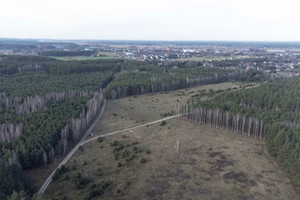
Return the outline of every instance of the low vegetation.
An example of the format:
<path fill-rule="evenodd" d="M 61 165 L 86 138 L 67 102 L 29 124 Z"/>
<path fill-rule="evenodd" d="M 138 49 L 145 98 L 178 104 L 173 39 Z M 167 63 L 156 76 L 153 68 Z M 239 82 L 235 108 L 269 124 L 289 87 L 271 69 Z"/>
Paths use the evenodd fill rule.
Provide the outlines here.
<path fill-rule="evenodd" d="M 243 134 L 253 135 L 255 137 L 266 140 L 269 152 L 292 177 L 292 181 L 300 195 L 300 148 L 298 144 L 300 143 L 300 131 L 299 127 L 300 121 L 299 108 L 300 94 L 300 78 L 296 77 L 290 79 L 267 83 L 252 89 L 224 93 L 211 100 L 194 102 L 191 111 L 195 111 L 189 118 L 216 126 L 225 127 Z"/>
<path fill-rule="evenodd" d="M 227 129 L 218 129 L 205 125 L 200 125 L 184 119 L 178 118 L 166 121 L 168 126 L 160 126 L 160 123 L 154 124 L 105 138 L 100 145 L 97 141 L 86 144 L 84 152 L 78 151 L 67 165 L 72 166 L 75 158 L 79 164 L 87 160 L 88 166 L 78 165 L 77 171 L 72 173 L 80 172 L 91 181 L 81 190 L 75 189 L 71 180 L 64 180 L 51 184 L 46 193 L 48 197 L 59 198 L 64 196 L 63 191 L 71 191 L 68 199 L 82 199 L 89 196 L 89 189 L 94 184 L 99 184 L 103 179 L 113 182 L 104 193 L 97 198 L 106 199 L 175 199 L 179 197 L 183 199 L 196 199 L 200 197 L 206 199 L 297 199 L 296 195 L 290 182 L 274 161 L 265 150 L 266 145 L 264 141 L 259 140 L 239 134 L 235 134 Z M 234 83 L 226 83 L 181 90 L 164 93 L 142 95 L 127 101 L 130 98 L 108 101 L 107 108 L 102 119 L 93 131 L 96 136 L 140 124 L 142 118 L 147 122 L 161 119 L 161 113 L 167 113 L 175 107 L 177 98 L 184 104 L 188 98 L 202 90 L 211 91 L 226 90 L 231 87 L 231 91 L 238 91 L 248 84 Z M 114 157 L 114 149 L 119 146 L 123 147 L 119 152 L 118 161 Z M 173 146 L 179 141 L 178 155 Z M 119 113 L 125 118 L 115 117 L 111 113 Z M 141 163 L 142 157 L 147 162 Z M 204 95 L 201 100 L 208 99 Z M 179 92 L 186 95 L 178 96 Z M 138 124 L 134 123 L 138 119 Z M 130 158 L 135 155 L 131 161 Z M 121 166 L 117 167 L 120 162 Z"/>

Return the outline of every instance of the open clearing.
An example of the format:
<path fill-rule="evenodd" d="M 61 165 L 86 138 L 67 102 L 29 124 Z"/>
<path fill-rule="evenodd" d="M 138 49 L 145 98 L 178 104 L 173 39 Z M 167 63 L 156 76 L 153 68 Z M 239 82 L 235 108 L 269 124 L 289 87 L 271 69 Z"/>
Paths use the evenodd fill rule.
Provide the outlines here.
<path fill-rule="evenodd" d="M 96 57 L 80 56 L 73 56 L 69 57 L 51 57 L 56 59 L 59 60 L 67 61 L 76 60 L 96 60 L 111 59 L 116 59 L 119 57 L 114 57 L 102 56 Z"/>
<path fill-rule="evenodd" d="M 83 146 L 81 150 L 77 151 L 66 165 L 70 170 L 60 176 L 58 180 L 52 182 L 46 192 L 46 196 L 53 199 L 58 199 L 66 196 L 69 199 L 82 199 L 88 196 L 92 184 L 99 184 L 103 179 L 112 183 L 103 194 L 92 199 L 298 199 L 289 181 L 266 152 L 264 142 L 205 125 L 199 125 L 182 118 L 167 120 L 165 125 L 157 124 L 148 126 L 105 138 L 102 142 L 94 141 Z M 184 104 L 189 96 L 193 95 L 197 90 L 210 89 L 217 90 L 238 87 L 232 83 L 223 83 L 164 93 L 149 94 L 140 96 L 108 101 L 107 106 L 102 119 L 94 129 L 93 134 L 98 135 L 148 122 L 162 118 L 161 114 L 172 111 L 178 103 Z M 75 173 L 81 173 L 82 177 L 88 178 L 89 182 L 84 185 L 82 189 L 76 189 L 74 179 Z M 110 146 L 114 141 L 118 141 L 118 147 L 123 147 L 113 153 L 117 146 Z M 176 141 L 179 141 L 179 150 L 177 155 L 175 148 Z M 145 158 L 145 163 L 141 163 L 141 158 Z"/>
<path fill-rule="evenodd" d="M 111 52 L 97 52 L 102 56 L 97 57 L 87 56 L 71 56 L 55 57 L 51 57 L 56 59 L 59 60 L 67 61 L 76 60 L 95 60 L 112 59 L 117 59 L 119 58 L 115 53 Z"/>

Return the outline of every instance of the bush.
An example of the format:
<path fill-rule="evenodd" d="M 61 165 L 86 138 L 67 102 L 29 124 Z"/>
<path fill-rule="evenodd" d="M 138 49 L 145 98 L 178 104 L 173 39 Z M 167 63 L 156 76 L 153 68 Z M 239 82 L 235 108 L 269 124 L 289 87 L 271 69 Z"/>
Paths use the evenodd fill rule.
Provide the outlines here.
<path fill-rule="evenodd" d="M 100 137 L 96 140 L 100 143 L 103 142 L 103 137 Z"/>
<path fill-rule="evenodd" d="M 166 113 L 162 113 L 160 114 L 162 118 L 163 117 L 172 116 L 173 115 L 172 112 L 168 112 Z"/>
<path fill-rule="evenodd" d="M 118 152 L 114 152 L 114 156 L 115 160 L 118 160 L 119 156 L 119 153 Z"/>
<path fill-rule="evenodd" d="M 134 145 L 133 150 L 135 153 L 139 153 L 140 151 L 136 145 L 135 147 Z"/>
<path fill-rule="evenodd" d="M 120 145 L 115 147 L 113 152 L 117 152 L 123 149 L 124 149 L 124 145 L 122 144 Z"/>
<path fill-rule="evenodd" d="M 97 167 L 96 175 L 101 176 L 103 175 L 102 170 L 103 169 L 99 167 L 98 169 Z"/>
<path fill-rule="evenodd" d="M 148 150 L 147 149 L 146 154 L 151 154 L 151 152 L 152 151 Z"/>
<path fill-rule="evenodd" d="M 126 159 L 126 162 L 128 162 L 134 159 L 136 156 L 134 153 L 131 157 Z"/>
<path fill-rule="evenodd" d="M 166 121 L 162 121 L 160 125 L 161 126 L 162 126 L 166 125 Z"/>
<path fill-rule="evenodd" d="M 52 178 L 53 182 L 54 181 L 60 178 L 61 175 L 69 171 L 69 168 L 64 165 L 61 166 L 61 167 L 56 170 Z"/>
<path fill-rule="evenodd" d="M 123 154 L 122 152 L 122 157 L 125 158 L 129 156 L 130 155 L 130 151 L 126 149 L 127 150 L 124 150 Z"/>
<path fill-rule="evenodd" d="M 69 167 L 67 167 L 64 165 L 62 165 L 60 169 L 62 173 L 64 173 L 69 171 Z"/>
<path fill-rule="evenodd" d="M 144 158 L 143 157 L 140 161 L 140 163 L 143 163 L 141 164 L 146 163 L 146 159 Z"/>
<path fill-rule="evenodd" d="M 82 177 L 80 173 L 76 173 L 74 178 L 75 186 L 77 189 L 83 189 L 84 187 L 89 181 L 87 178 Z"/>
<path fill-rule="evenodd" d="M 54 181 L 59 179 L 60 178 L 60 174 L 58 169 L 57 169 L 52 177 L 53 182 Z"/>
<path fill-rule="evenodd" d="M 93 184 L 93 185 L 90 189 L 89 195 L 89 199 L 93 198 L 94 197 L 102 195 L 107 188 L 111 185 L 111 182 L 105 181 L 106 180 L 102 181 L 101 182 L 101 183 L 97 185 Z"/>
<path fill-rule="evenodd" d="M 72 169 L 74 172 L 77 168 L 77 166 L 75 165 L 74 166 L 73 164 Z"/>
<path fill-rule="evenodd" d="M 120 142 L 116 140 L 110 143 L 112 144 L 109 145 L 114 146 L 119 146 L 120 144 Z"/>

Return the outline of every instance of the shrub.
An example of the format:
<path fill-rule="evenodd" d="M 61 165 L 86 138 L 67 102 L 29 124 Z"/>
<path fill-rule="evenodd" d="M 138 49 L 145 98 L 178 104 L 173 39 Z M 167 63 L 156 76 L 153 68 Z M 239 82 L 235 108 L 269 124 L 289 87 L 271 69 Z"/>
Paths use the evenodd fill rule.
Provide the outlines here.
<path fill-rule="evenodd" d="M 118 160 L 119 156 L 119 153 L 118 152 L 114 152 L 114 156 L 115 160 Z"/>
<path fill-rule="evenodd" d="M 64 173 L 68 172 L 69 170 L 69 168 L 64 165 L 61 166 L 61 167 L 56 170 L 52 178 L 53 182 L 54 181 L 60 178 L 60 176 Z"/>
<path fill-rule="evenodd" d="M 103 137 L 100 137 L 96 140 L 100 143 L 103 142 Z"/>
<path fill-rule="evenodd" d="M 74 166 L 73 164 L 72 169 L 74 172 L 77 168 L 77 166 L 75 165 Z"/>
<path fill-rule="evenodd" d="M 140 163 L 143 163 L 141 164 L 146 163 L 146 159 L 144 158 L 143 157 L 140 161 Z"/>
<path fill-rule="evenodd" d="M 166 125 L 166 121 L 162 121 L 160 125 L 161 126 L 162 126 Z"/>
<path fill-rule="evenodd" d="M 107 181 L 103 180 L 105 181 L 101 181 L 101 183 L 97 185 L 93 184 L 94 185 L 90 188 L 89 197 L 91 199 L 93 197 L 99 196 L 103 194 L 106 189 L 111 185 L 111 182 Z"/>
<path fill-rule="evenodd" d="M 122 166 L 122 163 L 120 161 L 117 165 L 118 168 Z"/>
<path fill-rule="evenodd" d="M 120 142 L 116 140 L 110 143 L 112 144 L 109 145 L 114 146 L 119 146 Z"/>
<path fill-rule="evenodd" d="M 74 179 L 75 187 L 78 189 L 83 189 L 84 187 L 89 181 L 87 178 L 82 177 L 80 173 L 76 173 Z"/>
<path fill-rule="evenodd" d="M 99 167 L 98 169 L 97 167 L 96 175 L 101 176 L 103 175 L 102 170 L 103 169 Z"/>
<path fill-rule="evenodd" d="M 83 147 L 81 146 L 79 146 L 79 150 L 84 151 Z"/>
<path fill-rule="evenodd" d="M 60 175 L 59 170 L 57 169 L 52 177 L 53 182 L 54 181 L 58 179 L 59 179 Z"/>
<path fill-rule="evenodd" d="M 134 145 L 133 150 L 135 153 L 139 153 L 140 151 L 136 145 L 135 147 Z"/>
<path fill-rule="evenodd" d="M 124 145 L 122 144 L 120 145 L 115 147 L 113 151 L 113 152 L 117 152 L 123 149 L 124 149 Z"/>
<path fill-rule="evenodd" d="M 126 159 L 126 162 L 128 162 L 134 159 L 136 156 L 134 153 L 131 157 Z"/>
<path fill-rule="evenodd" d="M 130 155 L 130 151 L 126 149 L 127 150 L 124 150 L 123 154 L 122 152 L 122 157 L 125 158 L 129 156 Z"/>
<path fill-rule="evenodd" d="M 62 165 L 60 169 L 61 172 L 64 173 L 69 171 L 69 167 L 67 167 L 64 165 Z"/>

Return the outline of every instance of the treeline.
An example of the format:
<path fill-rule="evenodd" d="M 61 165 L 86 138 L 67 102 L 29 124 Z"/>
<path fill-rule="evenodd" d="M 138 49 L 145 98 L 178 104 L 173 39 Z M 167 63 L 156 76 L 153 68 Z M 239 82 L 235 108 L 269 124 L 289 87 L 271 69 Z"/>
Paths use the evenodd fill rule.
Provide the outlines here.
<path fill-rule="evenodd" d="M 300 106 L 299 102 L 300 94 L 300 78 L 296 77 L 289 79 L 267 83 L 255 88 L 250 89 L 224 93 L 212 99 L 205 101 L 200 101 L 189 106 L 180 109 L 181 112 L 189 112 L 188 118 L 198 122 L 212 125 L 218 127 L 222 127 L 243 134 L 266 140 L 268 150 L 277 160 L 284 169 L 291 175 L 293 184 L 300 195 Z"/>
<path fill-rule="evenodd" d="M 95 91 L 101 87 L 104 88 L 113 79 L 115 74 L 119 72 L 124 61 L 122 60 L 72 61 L 57 61 L 43 57 L 33 56 L 1 56 L 0 67 L 0 97 L 4 97 L 3 94 L 7 97 L 20 97 L 40 95 L 44 95 L 50 92 L 65 92 L 71 90 L 88 90 Z"/>
<path fill-rule="evenodd" d="M 0 56 L 0 63 L 0 160 L 5 166 L 5 171 L 9 168 L 18 167 L 23 170 L 30 169 L 46 165 L 58 156 L 67 152 L 70 144 L 79 140 L 86 129 L 95 118 L 103 107 L 105 100 L 102 89 L 106 87 L 114 78 L 115 74 L 119 73 L 123 60 L 83 61 L 58 61 L 44 57 L 32 56 Z M 20 187 L 16 184 L 23 185 L 21 174 L 14 184 L 12 180 L 11 173 L 1 175 L 1 180 L 9 180 L 5 183 L 11 187 L 8 191 L 0 185 L 2 198 L 4 196 L 10 196 L 15 189 L 18 193 L 24 191 L 31 193 L 27 187 Z"/>
<path fill-rule="evenodd" d="M 23 191 L 22 192 L 26 194 L 23 196 L 31 195 L 34 193 L 35 189 L 33 185 L 33 181 L 32 178 L 24 174 L 19 165 L 10 165 L 6 163 L 0 159 L 0 199 L 4 200 L 11 195 L 14 191 L 17 192 Z"/>
<path fill-rule="evenodd" d="M 29 66 L 36 66 L 32 68 L 39 68 L 40 65 L 47 62 L 55 61 L 55 59 L 51 58 L 36 56 L 15 56 L 17 55 L 7 56 L 1 55 L 0 58 L 0 75 L 10 74 L 14 74 L 18 72 L 18 69 L 20 70 L 19 72 L 22 72 L 22 68 Z M 31 68 L 33 67 L 28 67 Z"/>
<path fill-rule="evenodd" d="M 118 98 L 127 96 L 132 95 L 143 94 L 153 92 L 160 92 L 164 91 L 184 88 L 194 86 L 206 84 L 216 83 L 228 81 L 229 79 L 233 79 L 236 77 L 237 73 L 229 70 L 225 70 L 217 68 L 203 68 L 205 67 L 187 68 L 159 67 L 151 65 L 139 65 L 135 67 L 129 66 L 124 68 L 123 70 L 109 86 L 106 92 L 108 98 Z"/>
<path fill-rule="evenodd" d="M 40 166 L 49 162 L 54 159 L 56 155 L 62 155 L 67 152 L 69 143 L 78 141 L 86 128 L 87 128 L 97 115 L 101 109 L 105 100 L 104 99 L 102 89 L 93 93 L 92 98 L 88 97 L 76 97 L 48 103 L 49 111 L 34 112 L 26 115 L 16 115 L 15 123 L 22 123 L 22 125 L 2 125 L 4 133 L 0 135 L 7 141 L 4 143 L 0 143 L 0 152 L 3 159 L 8 160 L 15 152 L 18 158 L 15 161 L 21 165 L 23 169 L 28 169 Z M 12 138 L 14 140 L 7 140 Z"/>
<path fill-rule="evenodd" d="M 294 77 L 296 78 L 287 79 L 279 81 L 274 81 L 266 84 L 262 84 L 261 86 L 254 89 L 247 90 L 243 90 L 238 92 L 229 92 L 223 95 L 216 98 L 214 102 L 218 101 L 219 102 L 223 101 L 225 102 L 243 106 L 246 107 L 253 107 L 260 108 L 266 110 L 275 110 L 283 112 L 288 111 L 294 113 L 300 113 L 300 82 L 299 77 Z"/>
<path fill-rule="evenodd" d="M 5 75 L 10 75 L 19 73 L 30 72 L 44 72 L 48 74 L 61 74 L 80 73 L 99 72 L 111 70 L 112 71 L 119 71 L 120 67 L 124 60 L 120 59 L 93 60 L 71 61 L 63 61 L 41 56 L 0 56 L 0 74 Z"/>
<path fill-rule="evenodd" d="M 88 100 L 85 109 L 83 109 L 79 116 L 71 118 L 61 130 L 59 134 L 60 139 L 58 140 L 56 145 L 52 146 L 51 149 L 45 150 L 43 154 L 43 164 L 45 165 L 47 164 L 54 159 L 56 155 L 63 155 L 67 152 L 68 148 L 69 145 L 80 140 L 81 137 L 84 132 L 99 113 L 101 110 L 104 104 L 105 99 L 104 98 L 103 94 L 102 89 L 98 91 L 95 91 L 92 98 Z"/>
<path fill-rule="evenodd" d="M 150 84 L 137 84 L 120 87 L 116 88 L 117 89 L 108 88 L 107 97 L 112 99 L 126 97 L 126 96 L 143 94 L 155 92 L 160 92 L 172 90 L 179 89 L 196 86 L 208 84 L 212 84 L 216 83 L 225 82 L 235 77 L 237 73 L 229 73 L 231 74 L 217 75 L 211 77 L 201 78 L 188 78 L 176 80 L 168 81 L 154 81 Z"/>
<path fill-rule="evenodd" d="M 11 98 L 7 97 L 3 98 L 0 98 L 0 110 L 2 109 L 3 110 L 8 107 L 13 107 L 16 114 L 26 114 L 32 112 L 38 111 L 45 110 L 47 109 L 46 104 L 47 102 L 52 101 L 57 101 L 59 100 L 68 98 L 82 96 L 80 97 L 92 95 L 92 91 L 81 91 L 71 90 L 66 92 L 53 93 L 49 93 L 42 96 L 37 95 L 35 96 L 29 96 L 24 98 L 18 97 Z M 2 120 L 0 116 L 0 124 Z"/>
<path fill-rule="evenodd" d="M 235 79 L 235 81 L 248 82 L 263 82 L 269 80 L 269 75 L 261 71 L 255 70 L 248 70 L 250 71 L 245 71 L 241 76 L 237 76 Z"/>
<path fill-rule="evenodd" d="M 192 67 L 188 68 L 160 67 L 148 62 L 142 62 L 118 60 L 74 61 L 58 61 L 46 57 L 30 56 L 1 56 L 0 64 L 0 153 L 2 161 L 9 166 L 19 166 L 24 170 L 46 165 L 58 156 L 66 153 L 70 144 L 79 140 L 86 129 L 95 118 L 103 107 L 105 100 L 103 89 L 105 88 L 106 94 L 111 98 L 123 97 L 128 95 L 169 90 L 204 84 L 222 82 L 234 78 L 238 74 L 232 71 L 215 68 Z"/>
<path fill-rule="evenodd" d="M 247 63 L 248 65 L 251 64 L 256 63 L 257 66 L 261 66 L 264 64 L 262 63 L 269 60 L 266 58 L 242 58 L 244 59 L 227 60 L 219 60 L 221 61 L 216 60 L 212 60 L 211 63 L 216 67 L 224 67 L 241 66 L 246 67 Z"/>
<path fill-rule="evenodd" d="M 266 123 L 262 120 L 258 118 L 254 117 L 248 117 L 239 113 L 235 114 L 228 112 L 221 111 L 220 109 L 213 109 L 205 107 L 182 106 L 179 110 L 179 114 L 187 114 L 187 118 L 195 121 L 200 124 L 208 124 L 217 128 L 225 128 L 232 131 L 236 133 L 242 134 L 263 140 L 264 140 L 267 132 L 269 128 L 269 124 Z"/>
<path fill-rule="evenodd" d="M 0 124 L 0 143 L 3 142 L 7 142 L 11 141 L 11 140 L 21 136 L 23 129 L 23 125 L 21 124 Z"/>
<path fill-rule="evenodd" d="M 16 97 L 23 98 L 28 96 L 45 95 L 49 93 L 54 93 L 67 92 L 71 90 L 83 91 L 86 90 L 93 91 L 105 86 L 113 80 L 115 72 L 111 71 L 104 71 L 102 72 L 85 73 L 77 74 L 69 74 L 57 75 L 41 73 L 28 73 L 20 74 L 9 76 L 0 76 L 0 92 L 4 93 L 8 97 L 11 99 Z"/>
<path fill-rule="evenodd" d="M 39 55 L 44 56 L 63 57 L 66 56 L 91 56 L 95 54 L 97 52 L 93 51 L 68 51 L 58 50 L 54 50 L 52 51 L 44 51 L 39 53 Z"/>
<path fill-rule="evenodd" d="M 48 73 L 53 74 L 63 74 L 82 73 L 99 72 L 111 70 L 109 71 L 120 71 L 120 68 L 124 61 L 125 60 L 119 59 L 108 59 L 106 60 L 92 60 L 72 61 L 60 61 L 58 60 L 50 62 L 43 63 L 43 68 L 45 68 Z"/>

